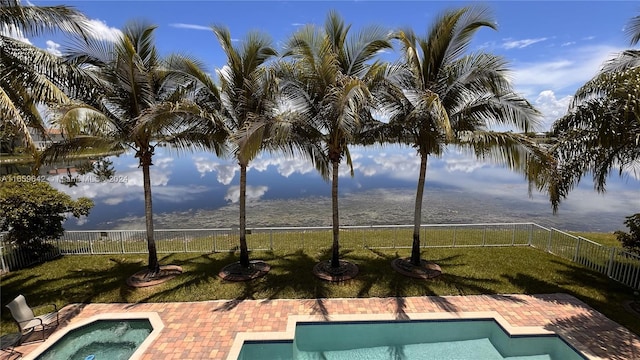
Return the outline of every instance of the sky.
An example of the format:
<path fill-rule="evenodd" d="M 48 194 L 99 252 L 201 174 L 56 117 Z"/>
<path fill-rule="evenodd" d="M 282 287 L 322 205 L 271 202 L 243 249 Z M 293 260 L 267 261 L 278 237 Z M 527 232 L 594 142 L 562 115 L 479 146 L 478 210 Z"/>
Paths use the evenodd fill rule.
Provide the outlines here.
<path fill-rule="evenodd" d="M 112 38 L 130 20 L 145 20 L 157 25 L 156 42 L 162 54 L 177 52 L 193 56 L 201 60 L 211 72 L 225 65 L 225 57 L 210 28 L 213 24 L 227 26 L 237 44 L 250 31 L 261 31 L 270 35 L 276 45 L 280 44 L 298 28 L 307 24 L 322 24 L 329 10 L 337 10 L 355 32 L 369 25 L 380 25 L 390 29 L 411 28 L 418 34 L 426 34 L 437 15 L 447 9 L 473 5 L 487 6 L 497 24 L 499 30 L 481 29 L 475 36 L 470 51 L 486 51 L 503 56 L 509 61 L 512 81 L 516 90 L 536 106 L 544 114 L 544 121 L 537 130 L 546 131 L 556 119 L 566 112 L 572 96 L 579 87 L 596 74 L 603 62 L 630 46 L 623 28 L 633 16 L 640 14 L 640 3 L 629 1 L 448 1 L 208 1 L 78 1 L 34 1 L 34 5 L 53 5 L 62 4 L 75 7 L 90 18 L 98 36 Z M 59 54 L 69 42 L 62 36 L 54 34 L 35 39 L 26 39 L 35 45 Z M 395 58 L 398 53 L 390 53 L 383 56 Z"/>
<path fill-rule="evenodd" d="M 236 44 L 250 31 L 261 31 L 270 35 L 277 47 L 290 35 L 305 24 L 322 25 L 329 10 L 337 10 L 356 32 L 368 25 L 379 25 L 394 29 L 411 27 L 416 33 L 425 35 L 436 16 L 444 10 L 474 4 L 485 5 L 490 11 L 498 26 L 498 31 L 486 28 L 477 32 L 469 50 L 490 52 L 507 58 L 512 70 L 511 77 L 514 87 L 544 114 L 544 122 L 537 130 L 546 132 L 554 121 L 565 113 L 576 90 L 595 75 L 604 62 L 630 46 L 623 28 L 633 16 L 640 15 L 640 2 L 620 1 L 499 1 L 495 2 L 429 1 L 235 1 L 31 1 L 36 5 L 52 5 L 63 4 L 75 7 L 90 18 L 97 36 L 114 40 L 120 28 L 131 20 L 145 20 L 157 25 L 156 44 L 163 55 L 176 52 L 190 55 L 201 60 L 212 74 L 225 65 L 225 57 L 210 27 L 214 24 L 228 27 Z M 529 197 L 524 176 L 454 150 L 446 153 L 442 159 L 431 159 L 427 173 L 428 198 L 443 202 L 442 209 L 430 204 L 427 221 L 448 222 L 456 211 L 457 221 L 468 221 L 473 214 L 487 215 L 480 222 L 490 219 L 532 219 L 567 228 L 580 228 L 588 224 L 595 230 L 619 230 L 625 217 L 640 208 L 639 186 L 640 174 L 632 173 L 609 180 L 607 195 L 597 194 L 593 189 L 591 178 L 587 176 L 562 205 L 558 217 L 552 217 L 547 195 L 535 192 Z M 174 223 L 186 222 L 199 209 L 224 209 L 225 204 L 237 205 L 238 191 L 237 167 L 235 161 L 199 153 L 176 158 L 173 154 L 158 154 L 152 168 L 154 207 L 161 213 L 185 213 L 187 217 L 174 219 Z M 399 189 L 406 198 L 398 207 L 398 214 L 411 213 L 402 206 L 411 206 L 419 161 L 413 149 L 405 147 L 390 147 L 382 149 L 352 149 L 356 177 L 350 178 L 347 165 L 341 167 L 341 194 L 347 195 L 365 191 L 385 191 L 395 199 L 399 197 Z M 304 159 L 261 156 L 250 165 L 248 194 L 253 200 L 266 203 L 291 196 L 329 196 L 329 186 L 323 183 L 309 162 Z M 140 220 L 142 215 L 142 175 L 132 155 L 114 159 L 119 175 L 126 177 L 127 182 L 99 184 L 87 182 L 73 188 L 66 187 L 54 178 L 51 184 L 75 197 L 88 196 L 97 203 L 92 213 L 105 219 L 126 215 Z M 69 39 L 58 33 L 30 39 L 14 32 L 15 36 L 58 55 L 69 43 Z M 86 223 L 86 226 L 102 228 L 110 224 L 96 222 Z M 458 195 L 458 208 L 452 209 L 450 197 Z M 381 54 L 388 59 L 394 59 L 398 53 Z M 484 209 L 473 208 L 471 204 L 482 204 Z"/>

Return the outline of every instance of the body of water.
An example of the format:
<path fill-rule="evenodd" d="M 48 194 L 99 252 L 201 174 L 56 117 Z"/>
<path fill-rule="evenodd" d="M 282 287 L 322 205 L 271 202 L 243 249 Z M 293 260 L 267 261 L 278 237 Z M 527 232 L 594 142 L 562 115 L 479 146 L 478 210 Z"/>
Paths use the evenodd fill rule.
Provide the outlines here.
<path fill-rule="evenodd" d="M 423 224 L 454 223 L 532 222 L 559 229 L 607 232 L 624 229 L 624 217 L 640 211 L 640 180 L 632 174 L 610 178 L 605 195 L 595 192 L 590 178 L 585 178 L 562 204 L 558 214 L 554 216 L 546 195 L 535 191 L 529 196 L 527 184 L 523 176 L 490 163 L 479 161 L 452 148 L 441 158 L 430 158 L 423 207 Z M 239 168 L 233 160 L 221 159 L 210 153 L 175 153 L 161 147 L 157 151 L 151 171 L 154 217 L 157 229 L 230 227 L 238 224 Z M 342 225 L 412 224 L 419 160 L 412 148 L 393 146 L 382 148 L 353 148 L 354 174 L 351 178 L 347 165 L 340 166 L 340 216 Z M 251 163 L 247 177 L 248 191 L 247 227 L 278 226 L 331 226 L 331 185 L 320 177 L 310 162 L 303 159 L 262 156 Z M 64 226 L 69 230 L 92 229 L 144 229 L 144 207 L 141 169 L 131 153 L 110 157 L 116 170 L 115 177 L 101 183 L 91 174 L 78 176 L 77 186 L 64 185 L 65 171 L 48 177 L 54 187 L 75 197 L 86 196 L 96 203 L 89 217 L 80 219 L 70 218 Z"/>

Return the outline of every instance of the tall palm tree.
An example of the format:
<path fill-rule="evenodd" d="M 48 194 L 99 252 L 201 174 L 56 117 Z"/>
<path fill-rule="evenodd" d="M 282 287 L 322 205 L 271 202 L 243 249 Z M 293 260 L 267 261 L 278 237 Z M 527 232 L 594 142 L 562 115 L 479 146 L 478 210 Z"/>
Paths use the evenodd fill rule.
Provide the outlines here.
<path fill-rule="evenodd" d="M 65 70 L 61 59 L 29 44 L 14 39 L 0 32 L 0 120 L 8 122 L 19 131 L 29 152 L 38 157 L 32 136 L 34 131 L 42 136 L 46 136 L 44 122 L 37 108 L 38 105 L 54 104 L 69 101 L 56 79 L 58 75 Z M 26 36 L 36 36 L 60 30 L 85 36 L 90 33 L 87 20 L 83 14 L 69 6 L 23 6 L 19 0 L 0 0 L 0 31 L 17 31 Z"/>
<path fill-rule="evenodd" d="M 621 176 L 625 171 L 640 172 L 640 95 L 640 50 L 630 49 L 622 52 L 604 64 L 600 72 L 577 91 L 566 115 L 559 119 L 553 124 L 552 131 L 558 140 L 553 149 L 557 161 L 555 174 L 551 178 L 547 187 L 554 211 L 559 204 L 586 174 L 592 173 L 595 190 L 599 192 L 605 192 L 607 178 L 616 169 Z M 626 29 L 631 45 L 636 45 L 640 40 L 640 15 L 631 19 Z"/>
<path fill-rule="evenodd" d="M 235 146 L 234 153 L 240 169 L 239 221 L 240 241 L 240 265 L 245 268 L 251 267 L 246 238 L 246 203 L 247 169 L 250 161 L 254 159 L 267 144 L 270 123 L 275 121 L 278 96 L 278 90 L 276 80 L 266 66 L 267 61 L 277 55 L 270 40 L 266 35 L 255 32 L 248 34 L 242 42 L 241 48 L 234 48 L 229 30 L 221 26 L 214 26 L 213 30 L 227 58 L 227 64 L 218 71 L 221 87 L 222 112 L 228 127 L 232 133 L 230 138 Z"/>
<path fill-rule="evenodd" d="M 351 26 L 346 24 L 337 12 L 332 11 L 328 15 L 322 30 L 313 26 L 308 26 L 291 36 L 285 45 L 286 53 L 293 61 L 289 73 L 296 76 L 289 76 L 284 87 L 287 92 L 297 94 L 297 99 L 305 103 L 305 113 L 309 120 L 308 123 L 319 137 L 313 141 L 318 141 L 323 146 L 323 154 L 311 154 L 314 159 L 321 155 L 327 160 L 315 162 L 325 180 L 331 175 L 332 193 L 332 216 L 333 236 L 331 268 L 339 268 L 339 235 L 338 180 L 339 166 L 344 158 L 351 167 L 351 160 L 348 145 L 354 141 L 364 122 L 370 116 L 369 111 L 373 104 L 373 99 L 369 87 L 382 67 L 375 59 L 376 54 L 391 47 L 387 31 L 379 27 L 367 27 L 353 37 L 349 32 Z M 322 168 L 321 164 L 330 164 L 330 168 Z"/>
<path fill-rule="evenodd" d="M 495 25 L 485 8 L 477 7 L 466 7 L 445 12 L 437 18 L 425 37 L 418 36 L 410 29 L 400 31 L 394 36 L 402 43 L 403 63 L 396 64 L 390 87 L 382 87 L 382 92 L 378 95 L 383 105 L 391 116 L 386 137 L 414 146 L 421 160 L 415 202 L 413 238 L 410 265 L 421 266 L 420 249 L 420 233 L 423 197 L 427 165 L 429 156 L 440 156 L 448 144 L 454 143 L 471 147 L 481 156 L 493 156 L 516 167 L 513 150 L 499 150 L 505 146 L 517 147 L 522 137 L 515 134 L 490 132 L 491 125 L 512 125 L 526 131 L 539 114 L 528 102 L 513 91 L 506 76 L 506 63 L 501 57 L 483 53 L 465 54 L 476 31 L 484 27 L 495 29 Z"/>
<path fill-rule="evenodd" d="M 56 122 L 71 139 L 52 148 L 53 157 L 78 149 L 90 147 L 106 150 L 132 149 L 142 169 L 145 205 L 146 233 L 149 255 L 148 274 L 152 277 L 160 271 L 154 235 L 150 170 L 155 149 L 158 144 L 166 144 L 179 149 L 193 148 L 212 149 L 217 152 L 222 151 L 226 130 L 215 114 L 196 104 L 194 100 L 198 97 L 205 85 L 189 73 L 190 68 L 192 72 L 203 73 L 194 60 L 174 54 L 163 59 L 159 56 L 154 43 L 155 26 L 142 22 L 132 22 L 123 29 L 123 35 L 116 43 L 94 40 L 79 43 L 77 48 L 69 50 L 66 59 L 80 70 L 83 78 L 79 80 L 75 77 L 69 80 L 71 96 L 81 102 L 59 108 L 63 114 Z"/>

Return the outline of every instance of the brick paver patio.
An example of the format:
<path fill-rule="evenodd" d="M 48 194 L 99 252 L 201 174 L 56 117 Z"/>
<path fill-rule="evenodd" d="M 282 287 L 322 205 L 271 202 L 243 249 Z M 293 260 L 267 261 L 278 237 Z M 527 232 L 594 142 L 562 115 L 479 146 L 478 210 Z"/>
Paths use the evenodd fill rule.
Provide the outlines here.
<path fill-rule="evenodd" d="M 290 300 L 286 299 L 268 300 L 240 300 L 181 303 L 101 304 L 74 304 L 66 306 L 62 311 L 63 320 L 57 331 L 84 319 L 100 314 L 130 312 L 157 312 L 164 324 L 164 328 L 158 337 L 141 357 L 146 360 L 169 359 L 226 359 L 237 334 L 243 332 L 282 332 L 286 330 L 289 315 L 319 315 L 330 320 L 332 316 L 366 314 L 389 314 L 395 318 L 406 319 L 417 313 L 450 313 L 454 315 L 469 312 L 498 312 L 512 327 L 537 326 L 561 334 L 568 342 L 591 358 L 618 359 L 640 359 L 640 338 L 572 296 L 564 294 L 546 294 L 542 295 L 493 295 L 391 298 L 369 298 Z M 15 348 L 25 355 L 30 353 L 43 343 L 36 343 Z M 2 353 L 1 359 L 15 359 L 19 356 Z"/>

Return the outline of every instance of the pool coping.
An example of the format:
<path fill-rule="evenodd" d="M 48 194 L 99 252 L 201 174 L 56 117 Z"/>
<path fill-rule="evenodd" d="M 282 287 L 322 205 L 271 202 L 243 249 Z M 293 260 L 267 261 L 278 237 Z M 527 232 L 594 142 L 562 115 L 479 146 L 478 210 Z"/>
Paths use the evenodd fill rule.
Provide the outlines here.
<path fill-rule="evenodd" d="M 356 321 L 360 322 L 373 321 L 386 321 L 435 320 L 495 320 L 509 336 L 534 336 L 555 335 L 559 337 L 589 360 L 606 360 L 605 358 L 589 355 L 589 348 L 575 339 L 557 332 L 548 330 L 540 326 L 512 326 L 498 311 L 485 311 L 481 312 L 406 313 L 407 318 L 398 319 L 397 314 L 344 314 L 332 315 L 329 319 L 320 315 L 289 315 L 285 331 L 275 332 L 241 332 L 237 333 L 227 356 L 226 360 L 237 360 L 240 354 L 241 349 L 245 341 L 293 341 L 297 324 L 305 322 L 343 322 Z"/>
<path fill-rule="evenodd" d="M 45 351 L 69 332 L 99 320 L 117 320 L 148 319 L 153 329 L 150 333 L 131 356 L 129 360 L 140 360 L 146 351 L 160 335 L 165 326 L 157 312 L 129 312 L 125 313 L 107 313 L 95 315 L 71 324 L 63 329 L 62 331 L 58 331 L 53 334 L 43 343 L 22 359 L 27 360 L 33 360 Z"/>

